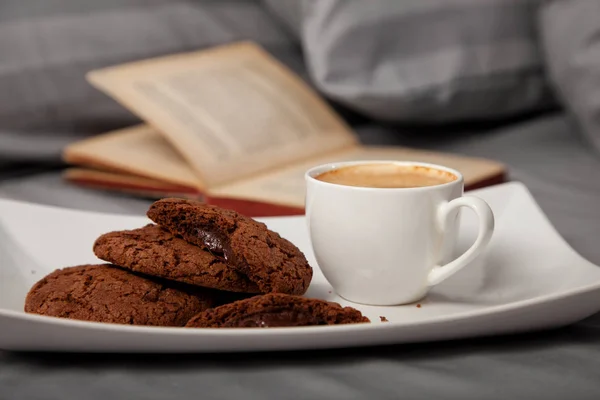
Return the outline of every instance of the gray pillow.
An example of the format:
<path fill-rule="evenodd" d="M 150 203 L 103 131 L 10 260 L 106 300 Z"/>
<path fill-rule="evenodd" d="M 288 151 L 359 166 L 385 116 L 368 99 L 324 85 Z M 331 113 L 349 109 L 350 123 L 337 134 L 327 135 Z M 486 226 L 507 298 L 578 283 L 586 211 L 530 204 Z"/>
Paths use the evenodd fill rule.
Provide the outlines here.
<path fill-rule="evenodd" d="M 512 0 L 430 0 L 410 1 L 388 0 L 302 0 L 300 9 L 301 21 L 296 23 L 288 14 L 287 20 L 291 26 L 298 25 L 308 67 L 315 84 L 327 95 L 355 110 L 378 119 L 396 122 L 452 122 L 462 120 L 500 118 L 547 108 L 554 103 L 544 72 L 542 58 L 536 35 L 536 1 Z M 284 16 L 287 5 L 274 0 L 266 2 Z"/>
<path fill-rule="evenodd" d="M 0 9 L 0 160 L 26 161 L 57 160 L 63 146 L 79 137 L 135 123 L 137 119 L 121 106 L 89 85 L 83 76 L 90 70 L 109 65 L 177 52 L 198 50 L 209 46 L 240 40 L 254 40 L 276 53 L 295 46 L 291 37 L 258 1 L 238 0 L 170 0 L 3 0 Z"/>
<path fill-rule="evenodd" d="M 273 15 L 277 17 L 281 23 L 299 39 L 300 35 L 303 16 L 302 12 L 303 6 L 302 0 L 260 0 L 266 9 L 270 11 Z"/>
<path fill-rule="evenodd" d="M 540 32 L 546 56 L 546 60 L 552 81 L 564 105 L 575 118 L 587 140 L 600 153 L 600 0 L 572 0 L 570 1 L 547 1 L 540 11 Z"/>

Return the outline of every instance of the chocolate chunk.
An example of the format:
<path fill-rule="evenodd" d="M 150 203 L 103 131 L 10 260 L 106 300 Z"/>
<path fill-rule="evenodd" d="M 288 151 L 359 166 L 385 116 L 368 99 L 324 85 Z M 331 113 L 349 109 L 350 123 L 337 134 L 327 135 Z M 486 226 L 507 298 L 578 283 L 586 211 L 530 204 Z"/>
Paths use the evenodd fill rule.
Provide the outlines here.
<path fill-rule="evenodd" d="M 255 314 L 239 320 L 235 323 L 239 327 L 277 327 L 296 326 L 319 325 L 320 320 L 315 316 L 302 312 L 283 310 L 279 312 L 261 313 Z"/>

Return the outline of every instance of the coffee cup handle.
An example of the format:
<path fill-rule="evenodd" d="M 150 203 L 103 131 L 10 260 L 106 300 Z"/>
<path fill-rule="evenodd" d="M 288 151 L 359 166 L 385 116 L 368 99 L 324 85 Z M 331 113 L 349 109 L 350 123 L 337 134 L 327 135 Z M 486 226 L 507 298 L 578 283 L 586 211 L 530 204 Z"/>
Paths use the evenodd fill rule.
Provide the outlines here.
<path fill-rule="evenodd" d="M 455 273 L 474 260 L 484 249 L 488 244 L 492 236 L 495 224 L 493 212 L 487 203 L 481 199 L 473 196 L 464 196 L 452 200 L 441 206 L 438 215 L 440 224 L 445 231 L 448 214 L 457 209 L 463 207 L 469 208 L 475 212 L 479 221 L 479 231 L 476 239 L 472 246 L 461 255 L 454 260 L 444 265 L 439 265 L 435 266 L 428 276 L 428 286 L 437 285 Z"/>

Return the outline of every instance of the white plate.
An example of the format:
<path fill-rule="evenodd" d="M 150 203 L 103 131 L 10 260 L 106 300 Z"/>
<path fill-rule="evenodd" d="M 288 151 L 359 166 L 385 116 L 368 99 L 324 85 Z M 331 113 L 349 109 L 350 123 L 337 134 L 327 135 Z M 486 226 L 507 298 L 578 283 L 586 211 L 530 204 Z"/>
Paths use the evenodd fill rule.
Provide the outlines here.
<path fill-rule="evenodd" d="M 44 275 L 59 267 L 100 261 L 92 253 L 92 244 L 96 237 L 107 231 L 140 227 L 148 222 L 147 218 L 92 213 L 0 200 L 0 348 L 15 350 L 40 350 L 101 352 L 228 352 L 328 348 L 452 339 L 556 327 L 580 320 L 600 310 L 600 269 L 575 253 L 555 231 L 524 186 L 516 182 L 473 192 L 489 202 L 496 216 L 496 230 L 489 249 L 484 256 L 436 288 L 419 304 L 390 307 L 374 307 L 351 304 L 337 297 L 317 268 L 307 296 L 331 300 L 358 308 L 372 320 L 372 324 L 286 328 L 252 329 L 201 329 L 142 327 L 84 322 L 26 314 L 22 311 L 25 296 L 29 288 Z M 306 254 L 311 264 L 316 267 L 302 216 L 262 219 L 273 229 L 299 246 Z M 467 246 L 476 234 L 476 220 L 468 213 L 464 213 L 459 251 Z M 386 317 L 390 322 L 380 323 L 380 316 Z"/>

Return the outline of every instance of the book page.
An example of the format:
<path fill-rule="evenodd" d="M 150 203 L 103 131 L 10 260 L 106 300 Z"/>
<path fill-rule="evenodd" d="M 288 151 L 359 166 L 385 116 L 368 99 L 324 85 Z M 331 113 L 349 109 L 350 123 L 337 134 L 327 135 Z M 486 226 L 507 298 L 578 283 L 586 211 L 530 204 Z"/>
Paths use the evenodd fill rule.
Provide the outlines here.
<path fill-rule="evenodd" d="M 358 141 L 350 129 L 319 96 L 298 77 L 257 45 L 242 42 L 190 53 L 180 54 L 136 62 L 95 71 L 88 74 L 88 80 L 98 88 L 114 98 L 158 130 L 173 144 L 209 187 L 241 179 L 297 161 L 354 145 Z"/>
<path fill-rule="evenodd" d="M 123 129 L 92 137 L 67 146 L 63 152 L 64 161 L 73 165 L 82 165 L 99 169 L 144 177 L 176 185 L 180 185 L 200 190 L 204 189 L 204 184 L 182 157 L 154 128 L 144 125 L 139 125 L 134 127 Z"/>
<path fill-rule="evenodd" d="M 356 147 L 347 150 L 330 154 L 326 156 L 310 159 L 296 165 L 266 174 L 241 182 L 216 188 L 212 188 L 209 192 L 211 196 L 228 198 L 247 199 L 272 203 L 295 207 L 304 207 L 305 186 L 304 175 L 307 170 L 318 165 L 334 162 L 369 160 L 381 160 L 427 162 L 444 166 L 455 169 L 463 174 L 466 187 L 503 174 L 505 169 L 502 164 L 488 160 L 400 147 Z"/>

